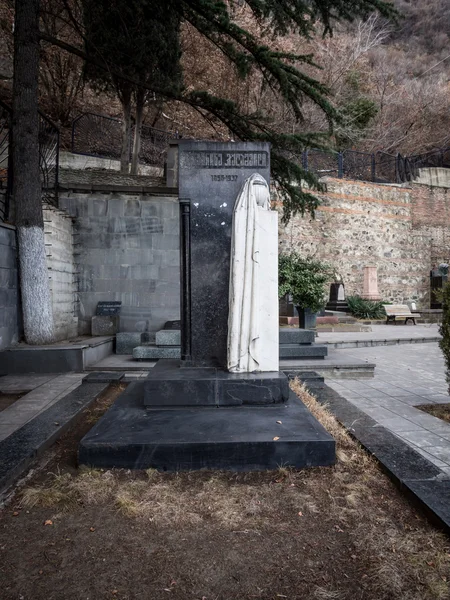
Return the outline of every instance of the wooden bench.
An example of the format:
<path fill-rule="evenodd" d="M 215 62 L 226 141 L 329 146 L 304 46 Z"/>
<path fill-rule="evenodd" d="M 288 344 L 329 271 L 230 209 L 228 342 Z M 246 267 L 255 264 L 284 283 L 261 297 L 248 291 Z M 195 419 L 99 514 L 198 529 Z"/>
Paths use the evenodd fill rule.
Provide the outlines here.
<path fill-rule="evenodd" d="M 405 326 L 408 320 L 412 320 L 414 325 L 416 325 L 415 319 L 421 315 L 417 313 L 412 313 L 407 305 L 383 305 L 387 316 L 386 324 L 391 322 L 397 323 L 397 319 L 404 319 Z"/>

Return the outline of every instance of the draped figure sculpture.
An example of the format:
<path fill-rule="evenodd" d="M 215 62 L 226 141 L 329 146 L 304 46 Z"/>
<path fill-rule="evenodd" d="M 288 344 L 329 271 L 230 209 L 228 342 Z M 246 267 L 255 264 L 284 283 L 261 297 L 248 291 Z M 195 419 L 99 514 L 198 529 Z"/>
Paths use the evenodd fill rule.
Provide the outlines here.
<path fill-rule="evenodd" d="M 268 183 L 261 175 L 255 173 L 246 180 L 237 198 L 233 213 L 230 274 L 227 365 L 229 371 L 237 373 L 271 371 L 279 371 L 278 346 L 278 227 L 277 212 L 270 209 L 270 195 Z"/>

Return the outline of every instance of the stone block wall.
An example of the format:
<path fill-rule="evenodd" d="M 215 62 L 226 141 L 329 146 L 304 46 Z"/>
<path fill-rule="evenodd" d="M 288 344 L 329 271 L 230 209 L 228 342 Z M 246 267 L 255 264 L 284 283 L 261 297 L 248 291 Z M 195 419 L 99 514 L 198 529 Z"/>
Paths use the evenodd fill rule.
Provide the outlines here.
<path fill-rule="evenodd" d="M 52 302 L 55 336 L 57 340 L 61 340 L 76 337 L 78 332 L 76 310 L 76 277 L 74 261 L 73 233 L 72 220 L 65 212 L 45 204 L 43 208 L 45 241 L 49 280 L 52 297 Z"/>
<path fill-rule="evenodd" d="M 414 219 L 413 211 L 415 206 L 412 199 L 415 190 L 395 186 L 334 179 L 326 179 L 327 191 L 320 195 L 322 203 L 317 211 L 315 220 L 307 217 L 294 217 L 286 227 L 280 226 L 280 251 L 286 251 L 293 247 L 302 253 L 329 262 L 343 278 L 347 295 L 363 292 L 363 266 L 378 266 L 379 291 L 384 300 L 403 303 L 414 299 L 427 306 L 429 291 L 429 273 L 431 266 L 431 241 L 428 227 L 413 227 Z"/>
<path fill-rule="evenodd" d="M 161 328 L 165 321 L 179 318 L 179 231 L 178 198 L 174 195 L 136 194 L 118 191 L 114 193 L 65 191 L 60 194 L 60 205 L 74 220 L 74 253 L 77 273 L 79 334 L 89 334 L 91 318 L 95 313 L 98 301 L 117 300 L 122 302 L 120 325 L 121 331 L 155 331 Z"/>
<path fill-rule="evenodd" d="M 431 266 L 443 262 L 450 262 L 450 189 L 414 184 L 411 197 L 412 203 L 412 226 L 414 230 L 418 230 L 428 235 L 430 240 Z M 445 170 L 450 172 L 450 168 Z"/>
<path fill-rule="evenodd" d="M 0 350 L 17 343 L 21 333 L 21 318 L 19 292 L 18 271 L 18 265 L 16 241 L 16 232 L 14 227 L 0 223 Z"/>

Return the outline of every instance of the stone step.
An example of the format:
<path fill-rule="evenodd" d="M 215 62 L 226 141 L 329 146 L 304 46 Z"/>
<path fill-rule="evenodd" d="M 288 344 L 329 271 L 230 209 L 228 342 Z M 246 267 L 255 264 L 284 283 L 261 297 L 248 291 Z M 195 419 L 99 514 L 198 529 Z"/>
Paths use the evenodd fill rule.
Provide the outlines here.
<path fill-rule="evenodd" d="M 328 349 L 326 345 L 313 344 L 309 345 L 289 344 L 280 344 L 280 359 L 284 359 L 288 358 L 293 359 L 308 359 L 323 358 L 327 357 Z"/>
<path fill-rule="evenodd" d="M 311 344 L 315 342 L 315 332 L 311 330 L 307 330 L 296 328 L 280 328 L 279 335 L 279 340 L 280 344 Z"/>

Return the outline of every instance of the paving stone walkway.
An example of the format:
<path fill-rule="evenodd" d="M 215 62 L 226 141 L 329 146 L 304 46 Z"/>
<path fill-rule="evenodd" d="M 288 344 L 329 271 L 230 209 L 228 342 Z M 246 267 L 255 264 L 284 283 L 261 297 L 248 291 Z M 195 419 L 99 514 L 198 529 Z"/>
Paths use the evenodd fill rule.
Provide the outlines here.
<path fill-rule="evenodd" d="M 415 450 L 439 468 L 450 478 L 450 424 L 415 408 L 420 405 L 450 403 L 445 376 L 444 360 L 437 343 L 385 346 L 336 350 L 339 354 L 350 359 L 356 358 L 376 363 L 374 379 L 327 379 L 326 384 L 379 423 L 407 443 Z"/>
<path fill-rule="evenodd" d="M 17 430 L 72 391 L 80 385 L 85 373 L 68 373 L 62 375 L 54 374 L 38 375 L 34 374 L 28 375 L 9 375 L 0 377 L 0 392 L 28 392 L 21 398 L 0 413 L 0 442 Z"/>

